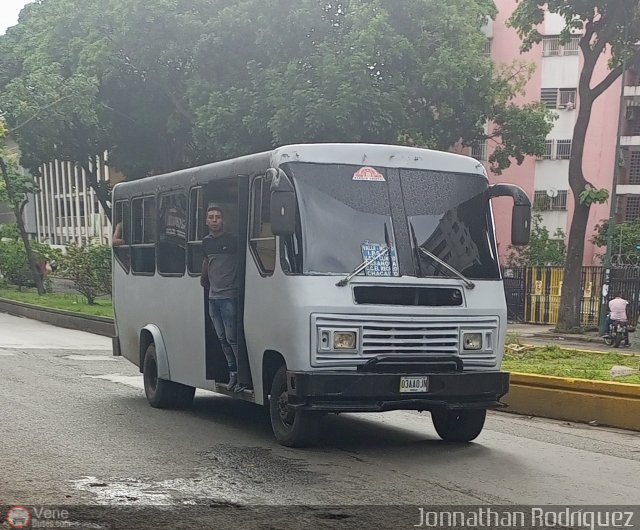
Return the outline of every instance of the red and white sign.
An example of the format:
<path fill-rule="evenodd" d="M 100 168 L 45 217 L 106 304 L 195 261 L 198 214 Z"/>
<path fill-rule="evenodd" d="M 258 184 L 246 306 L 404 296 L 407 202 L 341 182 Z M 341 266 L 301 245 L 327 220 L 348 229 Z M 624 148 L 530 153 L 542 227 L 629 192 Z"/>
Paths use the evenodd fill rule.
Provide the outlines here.
<path fill-rule="evenodd" d="M 362 181 L 380 181 L 384 182 L 385 180 L 384 176 L 374 168 L 367 166 L 363 167 L 353 174 L 353 180 Z"/>
<path fill-rule="evenodd" d="M 20 506 L 12 506 L 8 511 L 5 519 L 11 528 L 18 529 L 22 529 L 28 527 L 31 521 L 31 515 L 28 509 L 24 507 Z"/>

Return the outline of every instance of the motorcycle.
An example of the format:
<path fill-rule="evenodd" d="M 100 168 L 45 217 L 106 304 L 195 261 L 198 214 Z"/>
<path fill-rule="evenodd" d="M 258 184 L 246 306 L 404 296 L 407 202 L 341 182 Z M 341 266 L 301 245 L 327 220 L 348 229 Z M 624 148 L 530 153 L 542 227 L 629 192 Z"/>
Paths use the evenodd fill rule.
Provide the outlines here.
<path fill-rule="evenodd" d="M 612 346 L 616 348 L 620 347 L 620 346 L 624 340 L 626 348 L 630 345 L 629 338 L 629 332 L 632 331 L 627 322 L 621 321 L 610 320 L 608 333 L 603 337 L 605 342 L 608 346 Z"/>

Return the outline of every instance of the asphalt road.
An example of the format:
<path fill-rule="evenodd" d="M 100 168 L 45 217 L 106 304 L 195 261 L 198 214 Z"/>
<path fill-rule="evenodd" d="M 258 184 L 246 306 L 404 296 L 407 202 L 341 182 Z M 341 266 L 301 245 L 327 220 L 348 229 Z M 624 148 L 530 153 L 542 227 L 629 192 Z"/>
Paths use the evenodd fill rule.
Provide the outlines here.
<path fill-rule="evenodd" d="M 0 314 L 0 504 L 84 507 L 81 528 L 151 528 L 178 516 L 182 527 L 198 528 L 215 516 L 247 528 L 314 527 L 360 527 L 367 516 L 381 527 L 405 527 L 380 523 L 391 516 L 380 507 L 357 515 L 360 505 L 402 505 L 406 516 L 408 505 L 595 505 L 632 505 L 640 502 L 640 433 L 490 412 L 484 432 L 473 444 L 445 444 L 436 436 L 428 413 L 394 412 L 374 415 L 356 414 L 326 417 L 319 445 L 309 449 L 289 449 L 276 444 L 262 408 L 199 390 L 192 409 L 180 411 L 155 410 L 147 404 L 138 369 L 123 359 L 111 357 L 110 339 L 11 316 Z M 280 523 L 265 526 L 248 524 L 274 516 Z M 419 519 L 412 507 L 410 528 Z M 291 505 L 308 505 L 291 513 Z"/>

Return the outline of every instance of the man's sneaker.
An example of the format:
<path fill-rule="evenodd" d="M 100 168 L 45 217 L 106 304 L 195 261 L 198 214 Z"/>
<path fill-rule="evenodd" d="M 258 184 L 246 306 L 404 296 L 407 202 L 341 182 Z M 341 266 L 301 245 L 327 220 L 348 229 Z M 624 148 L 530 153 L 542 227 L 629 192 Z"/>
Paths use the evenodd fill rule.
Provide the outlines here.
<path fill-rule="evenodd" d="M 230 372 L 230 376 L 228 384 L 227 383 L 228 390 L 233 390 L 234 388 L 237 384 L 237 372 Z"/>

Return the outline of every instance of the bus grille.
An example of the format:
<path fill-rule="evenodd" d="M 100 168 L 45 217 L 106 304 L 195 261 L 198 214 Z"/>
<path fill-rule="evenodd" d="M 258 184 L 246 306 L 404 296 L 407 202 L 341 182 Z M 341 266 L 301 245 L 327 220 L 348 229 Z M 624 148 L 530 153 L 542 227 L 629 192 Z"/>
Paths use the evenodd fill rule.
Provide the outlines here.
<path fill-rule="evenodd" d="M 453 321 L 449 318 L 389 317 L 360 318 L 352 315 L 346 316 L 315 316 L 315 327 L 356 328 L 360 330 L 362 349 L 362 353 L 350 353 L 317 352 L 317 343 L 313 345 L 316 365 L 331 365 L 352 364 L 356 361 L 364 361 L 380 355 L 459 355 L 464 363 L 465 367 L 480 366 L 495 366 L 498 329 L 498 319 L 493 317 L 461 317 Z M 461 330 L 490 332 L 492 339 L 491 350 L 483 351 L 460 351 Z"/>

